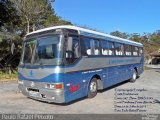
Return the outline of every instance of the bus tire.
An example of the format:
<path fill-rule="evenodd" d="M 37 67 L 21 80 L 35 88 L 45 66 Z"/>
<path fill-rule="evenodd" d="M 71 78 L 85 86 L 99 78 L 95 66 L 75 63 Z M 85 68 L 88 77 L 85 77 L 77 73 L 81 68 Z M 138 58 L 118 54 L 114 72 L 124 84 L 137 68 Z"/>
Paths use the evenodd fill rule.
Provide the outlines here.
<path fill-rule="evenodd" d="M 97 95 L 98 87 L 97 79 L 96 78 L 92 78 L 92 80 L 91 80 L 89 85 L 88 88 L 88 98 L 93 98 Z"/>
<path fill-rule="evenodd" d="M 138 74 L 136 70 L 134 68 L 133 72 L 132 77 L 130 80 L 130 82 L 134 83 L 136 81 Z"/>

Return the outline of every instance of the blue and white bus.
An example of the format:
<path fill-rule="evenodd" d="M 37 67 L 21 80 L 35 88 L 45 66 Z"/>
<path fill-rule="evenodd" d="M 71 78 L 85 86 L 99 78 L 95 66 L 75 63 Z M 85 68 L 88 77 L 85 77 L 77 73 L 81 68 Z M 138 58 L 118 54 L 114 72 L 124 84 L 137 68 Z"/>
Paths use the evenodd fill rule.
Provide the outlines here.
<path fill-rule="evenodd" d="M 87 96 L 90 98 L 92 98 L 96 96 L 98 90 L 101 90 L 119 83 L 123 81 L 130 80 L 131 82 L 135 82 L 137 78 L 143 71 L 143 63 L 144 59 L 143 54 L 143 45 L 140 43 L 116 37 L 102 33 L 74 26 L 56 26 L 54 27 L 46 28 L 27 34 L 23 43 L 23 50 L 21 60 L 18 69 L 19 86 L 19 90 L 26 96 L 37 100 L 50 102 L 57 103 L 67 103 L 74 100 Z"/>

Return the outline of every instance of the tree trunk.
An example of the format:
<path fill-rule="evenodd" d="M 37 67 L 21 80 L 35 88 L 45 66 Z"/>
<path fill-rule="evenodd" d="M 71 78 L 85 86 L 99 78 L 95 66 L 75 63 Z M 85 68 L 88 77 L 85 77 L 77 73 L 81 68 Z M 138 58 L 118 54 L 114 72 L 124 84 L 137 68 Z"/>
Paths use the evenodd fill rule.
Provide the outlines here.
<path fill-rule="evenodd" d="M 36 29 L 36 27 L 34 23 L 32 28 L 34 28 L 31 30 L 35 31 Z"/>
<path fill-rule="evenodd" d="M 30 31 L 30 21 L 28 17 L 27 19 L 27 33 L 31 32 Z"/>

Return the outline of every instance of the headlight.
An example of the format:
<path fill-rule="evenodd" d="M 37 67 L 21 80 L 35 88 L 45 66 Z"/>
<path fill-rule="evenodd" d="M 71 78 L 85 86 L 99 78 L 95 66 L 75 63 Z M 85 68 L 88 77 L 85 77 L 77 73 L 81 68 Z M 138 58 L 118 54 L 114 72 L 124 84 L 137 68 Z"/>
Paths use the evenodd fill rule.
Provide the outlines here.
<path fill-rule="evenodd" d="M 47 83 L 46 88 L 51 89 L 62 89 L 63 88 L 63 84 L 61 83 L 56 83 L 54 84 L 48 84 Z"/>

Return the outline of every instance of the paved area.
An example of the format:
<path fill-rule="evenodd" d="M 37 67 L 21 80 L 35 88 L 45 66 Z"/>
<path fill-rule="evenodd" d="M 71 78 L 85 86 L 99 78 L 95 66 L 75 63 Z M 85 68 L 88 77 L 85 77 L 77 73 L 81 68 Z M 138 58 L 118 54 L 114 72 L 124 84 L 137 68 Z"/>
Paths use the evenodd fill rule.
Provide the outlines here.
<path fill-rule="evenodd" d="M 145 96 L 152 97 L 154 102 L 155 101 L 157 102 L 154 104 L 147 104 L 147 113 L 155 113 L 160 114 L 160 69 L 153 69 L 151 70 L 146 70 L 141 76 L 135 83 L 129 83 L 129 82 L 115 86 L 111 88 L 98 93 L 96 97 L 92 99 L 90 99 L 84 98 L 73 102 L 67 105 L 48 104 L 48 103 L 38 101 L 30 99 L 24 96 L 20 93 L 18 92 L 17 83 L 14 83 L 0 84 L 0 113 L 32 113 L 63 114 L 110 114 L 112 113 L 121 114 L 121 112 L 115 112 L 115 107 L 114 109 L 115 101 L 115 88 L 118 89 L 146 89 L 146 91 L 141 93 L 141 96 Z"/>

